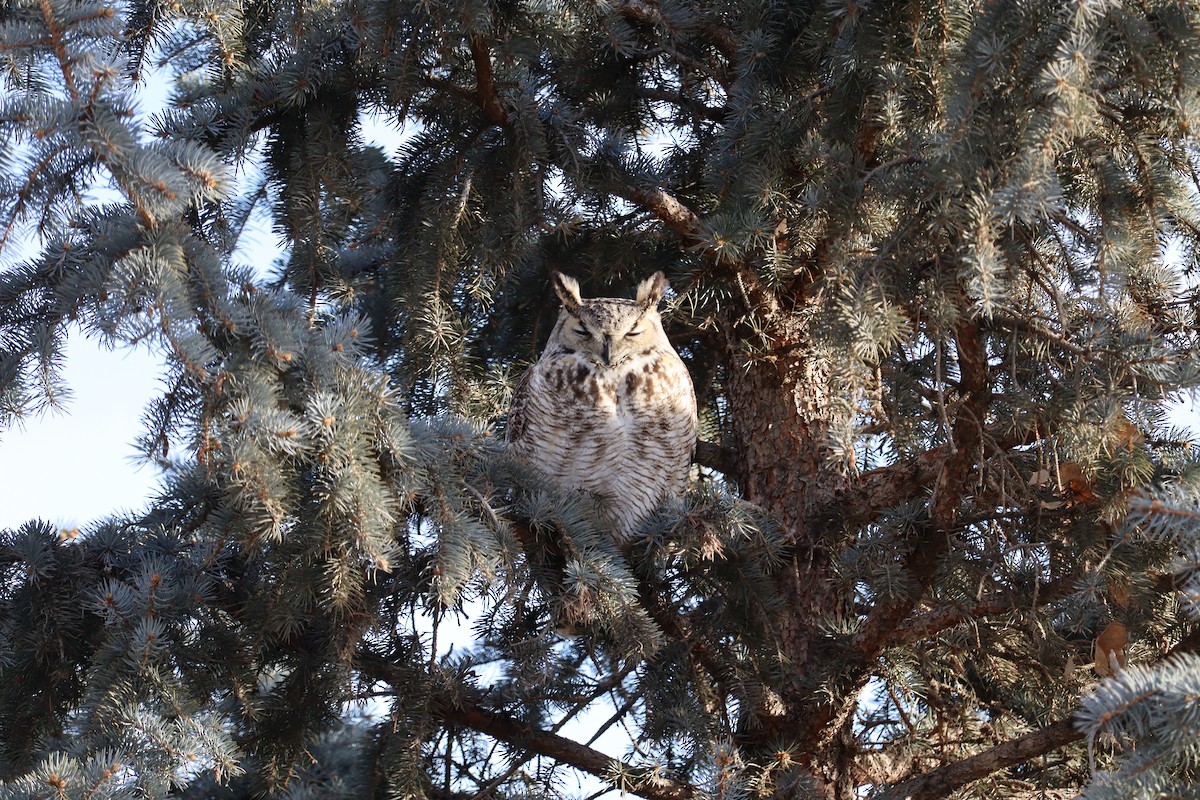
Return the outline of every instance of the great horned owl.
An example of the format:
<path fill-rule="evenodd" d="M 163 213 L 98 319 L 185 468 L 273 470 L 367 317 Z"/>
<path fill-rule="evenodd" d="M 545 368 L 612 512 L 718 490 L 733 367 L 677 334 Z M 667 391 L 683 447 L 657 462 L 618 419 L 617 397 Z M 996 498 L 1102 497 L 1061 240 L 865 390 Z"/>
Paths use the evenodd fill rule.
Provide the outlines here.
<path fill-rule="evenodd" d="M 639 284 L 635 300 L 611 298 L 581 299 L 578 281 L 555 271 L 551 279 L 563 306 L 548 343 L 538 362 L 525 373 L 516 389 L 508 419 L 507 440 L 511 449 L 566 487 L 592 491 L 602 498 L 601 512 L 618 545 L 626 545 L 642 521 L 664 498 L 684 492 L 697 436 L 696 401 L 689 373 L 664 333 L 657 306 L 668 284 L 661 271 Z"/>

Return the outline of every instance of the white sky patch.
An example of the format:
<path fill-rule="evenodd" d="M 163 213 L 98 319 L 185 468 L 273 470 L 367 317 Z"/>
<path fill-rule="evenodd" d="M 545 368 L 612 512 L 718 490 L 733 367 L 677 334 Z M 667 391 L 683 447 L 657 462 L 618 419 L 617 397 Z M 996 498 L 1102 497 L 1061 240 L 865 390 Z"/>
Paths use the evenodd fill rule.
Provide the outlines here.
<path fill-rule="evenodd" d="M 30 418 L 13 428 L 0 432 L 0 529 L 13 528 L 31 519 L 42 518 L 64 528 L 74 528 L 118 511 L 144 508 L 160 477 L 155 466 L 138 466 L 135 442 L 142 429 L 141 418 L 144 406 L 157 392 L 162 367 L 158 360 L 144 349 L 108 351 L 75 330 L 67 341 L 65 379 L 71 394 L 61 411 Z"/>
<path fill-rule="evenodd" d="M 379 147 L 394 162 L 399 160 L 399 156 L 404 144 L 421 130 L 420 124 L 413 122 L 399 123 L 385 113 L 373 110 L 360 112 L 358 120 L 364 145 Z"/>

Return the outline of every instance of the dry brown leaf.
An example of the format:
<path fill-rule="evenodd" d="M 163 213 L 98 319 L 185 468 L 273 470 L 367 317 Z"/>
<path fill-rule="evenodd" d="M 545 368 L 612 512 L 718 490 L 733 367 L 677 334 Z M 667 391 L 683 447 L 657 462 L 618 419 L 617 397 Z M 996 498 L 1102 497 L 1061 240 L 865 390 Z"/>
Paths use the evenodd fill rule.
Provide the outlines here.
<path fill-rule="evenodd" d="M 1135 446 L 1144 441 L 1144 437 L 1140 430 L 1126 417 L 1118 423 L 1116 432 L 1117 440 L 1128 451 L 1132 452 Z"/>
<path fill-rule="evenodd" d="M 1094 645 L 1094 670 L 1101 676 L 1109 676 L 1115 674 L 1126 665 L 1126 649 L 1128 642 L 1128 630 L 1124 624 L 1114 621 L 1109 624 L 1096 639 Z"/>
<path fill-rule="evenodd" d="M 1063 492 L 1074 502 L 1087 503 L 1100 499 L 1092 490 L 1093 483 L 1085 474 L 1079 463 L 1067 461 L 1062 463 L 1059 468 L 1059 481 Z"/>
<path fill-rule="evenodd" d="M 777 249 L 781 251 L 785 251 L 790 248 L 789 228 L 787 218 L 782 218 L 774 230 L 774 236 Z"/>

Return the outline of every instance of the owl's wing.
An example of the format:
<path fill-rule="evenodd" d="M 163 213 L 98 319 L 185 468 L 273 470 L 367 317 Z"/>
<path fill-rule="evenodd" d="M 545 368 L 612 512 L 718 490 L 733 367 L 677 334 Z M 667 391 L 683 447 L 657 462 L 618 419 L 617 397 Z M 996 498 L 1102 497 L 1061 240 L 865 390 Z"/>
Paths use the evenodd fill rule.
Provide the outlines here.
<path fill-rule="evenodd" d="M 525 371 L 515 387 L 507 418 L 505 441 L 510 443 L 524 439 L 526 424 L 525 410 L 530 398 L 530 384 L 536 365 L 532 365 Z"/>

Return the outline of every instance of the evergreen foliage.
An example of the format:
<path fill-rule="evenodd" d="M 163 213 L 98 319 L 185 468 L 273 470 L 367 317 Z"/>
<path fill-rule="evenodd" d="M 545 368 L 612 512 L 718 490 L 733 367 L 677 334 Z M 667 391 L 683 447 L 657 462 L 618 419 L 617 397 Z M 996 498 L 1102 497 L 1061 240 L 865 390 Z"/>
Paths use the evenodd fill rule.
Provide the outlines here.
<path fill-rule="evenodd" d="M 1140 664 L 1122 671 L 1085 699 L 1078 715 L 1081 727 L 1095 740 L 1105 736 L 1127 753 L 1114 771 L 1099 773 L 1084 796 L 1088 798 L 1195 796 L 1200 755 L 1200 709 L 1195 698 L 1200 697 L 1200 657 L 1191 646 L 1196 637 L 1195 628 L 1164 662 Z M 1177 556 L 1167 576 L 1179 592 L 1186 616 L 1194 623 L 1200 620 L 1200 510 L 1194 485 L 1181 485 L 1156 496 L 1136 499 L 1130 521 L 1135 535 L 1168 542 Z"/>
<path fill-rule="evenodd" d="M 1198 388 L 1200 5 L 1194 0 L 690 0 L 538 1 L 9 0 L 0 7 L 0 226 L 0 427 L 62 402 L 62 345 L 69 334 L 153 349 L 165 359 L 164 391 L 148 403 L 141 453 L 164 470 L 160 495 L 145 510 L 61 533 L 36 520 L 0 536 L 0 796 L 18 798 L 286 796 L 459 798 L 572 796 L 608 786 L 655 800 L 760 796 L 846 798 L 1195 796 L 1200 549 L 1196 454 L 1188 432 L 1170 428 L 1168 406 Z M 506 402 L 555 320 L 550 269 L 577 275 L 589 295 L 623 291 L 659 268 L 673 281 L 667 325 L 696 383 L 703 435 L 692 492 L 658 511 L 626 553 L 600 527 L 594 504 L 503 451 Z M 267 218 L 282 244 L 270 273 L 245 265 L 244 238 Z M 172 93 L 161 113 L 142 114 L 138 89 L 149 73 L 170 77 Z M 380 124 L 393 132 L 394 149 L 367 137 Z M 566 618 L 581 632 L 568 640 L 553 631 Z"/>

